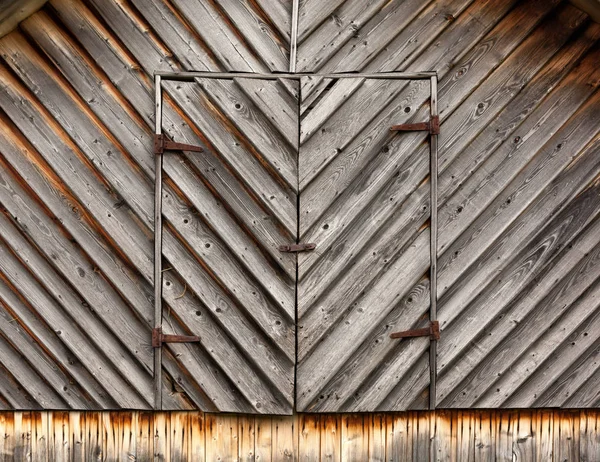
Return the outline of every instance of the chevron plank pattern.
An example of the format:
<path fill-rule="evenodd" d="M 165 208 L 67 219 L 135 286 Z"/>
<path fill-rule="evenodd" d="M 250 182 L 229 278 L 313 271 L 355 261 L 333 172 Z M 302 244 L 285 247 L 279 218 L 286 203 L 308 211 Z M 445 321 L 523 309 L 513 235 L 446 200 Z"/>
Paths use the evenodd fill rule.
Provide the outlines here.
<path fill-rule="evenodd" d="M 153 366 L 149 332 L 153 322 L 153 166 L 152 141 L 154 110 L 152 74 L 155 70 L 238 70 L 264 72 L 288 70 L 290 4 L 283 2 L 139 2 L 87 2 L 60 0 L 48 4 L 0 42 L 0 101 L 1 201 L 4 213 L 1 218 L 1 362 L 0 408 L 144 409 L 151 407 Z M 297 91 L 291 83 L 242 81 L 219 84 L 209 81 L 186 85 L 165 85 L 164 131 L 175 140 L 204 146 L 204 156 L 165 154 L 165 225 L 164 262 L 165 332 L 201 335 L 201 344 L 164 347 L 163 364 L 163 404 L 166 409 L 198 408 L 213 411 L 291 413 L 295 348 L 295 257 L 279 254 L 276 246 L 296 241 L 297 139 Z M 246 137 L 239 133 L 254 128 Z"/>
<path fill-rule="evenodd" d="M 598 72 L 600 27 L 575 8 L 559 2 L 455 1 L 425 2 L 329 2 L 319 8 L 309 0 L 301 2 L 298 49 L 298 71 L 317 73 L 437 70 L 439 78 L 439 104 L 442 123 L 439 144 L 438 306 L 442 337 L 438 343 L 437 400 L 439 407 L 493 407 L 598 406 L 599 344 L 597 257 L 600 248 L 597 213 L 598 206 L 599 76 Z M 330 134 L 331 144 L 323 143 L 313 151 L 322 164 L 303 163 L 303 151 L 321 123 L 367 95 L 363 80 L 333 82 L 315 77 L 301 82 L 302 125 L 307 127 L 300 155 L 300 239 L 328 234 L 321 255 L 301 257 L 299 264 L 299 299 L 298 400 L 302 410 L 335 412 L 414 409 L 424 405 L 429 381 L 426 340 L 389 340 L 389 329 L 406 330 L 427 312 L 428 284 L 427 219 L 428 215 L 427 146 L 418 135 L 403 135 L 399 148 L 374 155 L 366 150 L 349 150 Z M 383 201 L 384 193 L 405 170 L 385 156 L 413 159 L 414 190 L 406 173 L 406 195 L 389 194 L 387 210 Z M 396 240 L 418 246 L 421 251 L 379 254 L 378 241 L 389 228 L 397 231 Z M 366 123 L 348 137 L 358 144 L 374 136 Z M 386 110 L 365 105 L 356 111 L 347 129 L 357 126 L 369 110 Z M 415 212 L 410 228 L 391 227 L 397 216 L 409 217 Z M 430 108 L 415 106 L 412 121 L 425 120 Z M 311 121 L 321 104 L 328 111 L 317 124 Z M 411 97 L 410 87 L 400 90 L 396 102 Z M 381 260 L 389 267 L 368 266 L 361 262 Z M 328 260 L 330 274 L 319 270 Z M 405 286 L 409 270 L 415 280 Z"/>

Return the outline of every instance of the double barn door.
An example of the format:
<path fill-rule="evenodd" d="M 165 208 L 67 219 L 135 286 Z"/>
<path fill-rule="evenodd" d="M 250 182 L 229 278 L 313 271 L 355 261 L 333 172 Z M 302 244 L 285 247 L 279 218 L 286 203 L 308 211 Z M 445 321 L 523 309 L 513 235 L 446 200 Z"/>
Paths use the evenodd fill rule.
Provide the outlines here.
<path fill-rule="evenodd" d="M 430 171 L 431 152 L 435 155 L 436 76 L 402 74 L 319 76 L 192 75 L 157 76 L 157 134 L 167 133 L 170 137 L 157 136 L 157 197 L 156 272 L 157 285 L 155 347 L 156 406 L 168 409 L 172 394 L 179 393 L 193 406 L 210 411 L 263 413 L 377 411 L 428 408 L 435 349 L 431 340 L 431 266 L 432 227 L 431 204 L 435 197 L 435 172 Z M 182 107 L 187 132 L 169 122 L 170 98 L 187 102 Z M 389 334 L 421 328 L 420 337 L 392 338 Z M 175 143 L 189 143 L 189 127 L 195 134 L 199 152 Z"/>

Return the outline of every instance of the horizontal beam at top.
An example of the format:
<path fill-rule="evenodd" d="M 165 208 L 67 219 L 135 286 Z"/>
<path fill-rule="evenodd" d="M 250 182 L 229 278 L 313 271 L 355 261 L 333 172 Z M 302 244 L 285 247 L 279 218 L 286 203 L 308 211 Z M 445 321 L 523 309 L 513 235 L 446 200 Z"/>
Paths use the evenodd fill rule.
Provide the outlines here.
<path fill-rule="evenodd" d="M 358 78 L 381 79 L 403 79 L 407 80 L 426 79 L 437 76 L 437 72 L 419 72 L 415 73 L 397 72 L 367 73 L 342 73 L 324 74 L 302 73 L 272 73 L 268 74 L 235 72 L 157 72 L 153 75 L 159 76 L 164 80 L 192 81 L 196 78 L 203 78 L 226 79 L 243 78 L 269 80 L 286 79 L 300 80 L 303 77 L 328 78 Z"/>

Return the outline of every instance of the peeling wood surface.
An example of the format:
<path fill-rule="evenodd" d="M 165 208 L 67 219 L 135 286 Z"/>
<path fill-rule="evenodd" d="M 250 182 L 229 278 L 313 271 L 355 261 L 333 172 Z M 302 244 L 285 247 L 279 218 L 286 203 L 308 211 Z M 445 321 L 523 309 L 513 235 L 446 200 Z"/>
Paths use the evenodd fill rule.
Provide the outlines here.
<path fill-rule="evenodd" d="M 303 414 L 284 417 L 206 414 L 199 412 L 43 412 L 0 412 L 0 460 L 67 461 L 99 460 L 114 461 L 122 460 L 279 462 L 298 461 L 356 462 L 363 461 L 446 461 L 591 462 L 600 460 L 600 414 L 597 410 L 577 411 L 517 411 L 415 411 L 404 413 L 372 414 Z"/>

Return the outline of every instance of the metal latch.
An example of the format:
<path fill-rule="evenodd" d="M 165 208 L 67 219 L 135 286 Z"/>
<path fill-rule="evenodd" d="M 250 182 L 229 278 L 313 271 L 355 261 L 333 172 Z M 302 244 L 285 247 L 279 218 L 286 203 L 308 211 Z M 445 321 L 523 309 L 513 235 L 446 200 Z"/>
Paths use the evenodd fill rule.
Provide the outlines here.
<path fill-rule="evenodd" d="M 429 327 L 404 331 L 397 332 L 390 334 L 390 338 L 394 339 L 405 338 L 420 337 L 429 336 L 432 340 L 436 340 L 440 339 L 440 330 L 438 321 L 431 321 Z"/>
<path fill-rule="evenodd" d="M 200 337 L 196 336 L 173 335 L 169 334 L 162 334 L 162 328 L 159 327 L 152 330 L 152 347 L 157 348 L 161 348 L 163 343 L 189 343 L 200 342 Z"/>
<path fill-rule="evenodd" d="M 439 116 L 434 116 L 427 122 L 394 125 L 390 127 L 390 131 L 429 131 L 430 134 L 435 135 L 440 134 L 440 125 Z"/>
<path fill-rule="evenodd" d="M 283 245 L 279 246 L 279 251 L 284 252 L 301 252 L 313 250 L 316 248 L 316 244 L 312 243 L 301 243 L 303 244 L 299 244 Z"/>
<path fill-rule="evenodd" d="M 191 151 L 198 152 L 203 152 L 203 148 L 198 146 L 180 143 L 175 142 L 170 140 L 163 134 L 154 134 L 154 153 L 157 155 L 163 154 L 165 150 Z"/>

